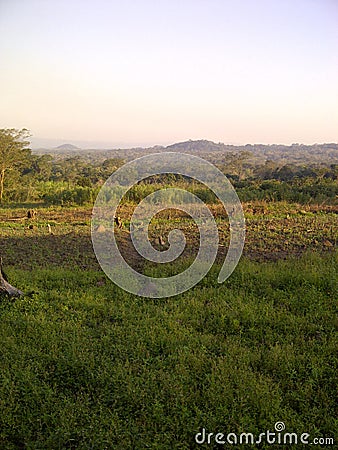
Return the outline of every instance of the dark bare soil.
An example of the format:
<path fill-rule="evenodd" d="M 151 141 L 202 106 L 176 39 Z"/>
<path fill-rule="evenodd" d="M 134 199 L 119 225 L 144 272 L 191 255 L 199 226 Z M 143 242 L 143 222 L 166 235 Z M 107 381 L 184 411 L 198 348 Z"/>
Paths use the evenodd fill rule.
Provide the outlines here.
<path fill-rule="evenodd" d="M 57 266 L 62 267 L 77 267 L 81 269 L 99 269 L 92 245 L 90 232 L 91 208 L 49 208 L 37 207 L 35 219 L 26 219 L 26 210 L 6 208 L 0 209 L 0 252 L 6 266 L 13 266 L 31 270 L 35 267 Z M 338 207 L 328 206 L 318 206 L 306 207 L 298 205 L 256 203 L 243 205 L 246 221 L 246 237 L 243 255 L 257 261 L 284 259 L 289 256 L 300 256 L 306 251 L 330 252 L 336 247 L 338 234 Z M 180 228 L 185 234 L 187 246 L 183 256 L 195 256 L 199 243 L 199 237 L 196 225 L 191 219 L 180 212 L 171 210 L 157 215 L 152 222 L 149 231 L 149 236 L 153 245 L 158 248 L 158 239 L 161 235 L 166 243 L 168 232 L 174 228 Z M 143 263 L 142 259 L 135 250 L 131 242 L 129 230 L 129 223 L 134 206 L 122 206 L 119 213 L 123 222 L 123 228 L 116 230 L 115 235 L 122 253 L 128 262 L 134 266 L 137 270 L 141 270 Z M 220 243 L 218 256 L 222 259 L 226 255 L 229 238 L 229 230 L 226 212 L 219 206 L 214 204 L 211 208 L 217 223 Z"/>

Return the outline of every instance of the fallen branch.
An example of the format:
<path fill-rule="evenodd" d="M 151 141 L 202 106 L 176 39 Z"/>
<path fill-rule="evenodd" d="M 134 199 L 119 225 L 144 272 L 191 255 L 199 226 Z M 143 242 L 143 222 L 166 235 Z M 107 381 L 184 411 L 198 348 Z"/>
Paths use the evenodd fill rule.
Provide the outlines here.
<path fill-rule="evenodd" d="M 2 259 L 0 256 L 0 296 L 18 297 L 23 295 L 23 292 L 16 288 L 11 285 L 8 281 L 8 279 L 5 273 L 3 272 L 2 267 Z"/>
<path fill-rule="evenodd" d="M 27 216 L 23 216 L 25 217 L 11 218 L 6 218 L 6 221 L 19 221 L 26 220 L 27 218 Z"/>

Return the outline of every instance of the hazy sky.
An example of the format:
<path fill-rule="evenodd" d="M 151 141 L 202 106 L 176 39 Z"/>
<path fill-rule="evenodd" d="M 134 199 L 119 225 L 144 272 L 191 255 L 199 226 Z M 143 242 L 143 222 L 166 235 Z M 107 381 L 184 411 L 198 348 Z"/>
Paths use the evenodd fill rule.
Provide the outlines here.
<path fill-rule="evenodd" d="M 56 139 L 58 143 L 86 141 L 114 146 L 167 144 L 188 139 L 205 139 L 228 143 L 338 142 L 338 0 L 52 0 L 0 0 L 0 127 L 29 128 L 35 138 Z"/>

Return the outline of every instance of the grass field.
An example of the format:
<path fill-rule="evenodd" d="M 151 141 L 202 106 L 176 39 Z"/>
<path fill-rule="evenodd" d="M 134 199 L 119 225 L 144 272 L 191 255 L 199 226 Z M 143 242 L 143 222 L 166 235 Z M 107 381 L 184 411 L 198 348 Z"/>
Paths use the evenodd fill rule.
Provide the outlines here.
<path fill-rule="evenodd" d="M 1 253 L 10 282 L 28 294 L 15 301 L 4 299 L 0 301 L 1 371 L 1 388 L 0 449 L 148 449 L 246 448 L 233 445 L 197 444 L 194 436 L 204 428 L 209 432 L 259 434 L 274 429 L 275 422 L 284 421 L 287 432 L 310 433 L 309 443 L 315 438 L 329 437 L 337 439 L 336 377 L 337 321 L 337 213 L 333 208 L 305 207 L 283 204 L 246 204 L 247 234 L 245 254 L 232 276 L 223 284 L 217 284 L 218 266 L 214 266 L 205 279 L 192 289 L 176 297 L 154 300 L 131 295 L 116 287 L 100 270 L 91 247 L 89 230 L 90 209 L 38 208 L 37 218 L 32 221 L 24 219 L 26 209 L 1 208 Z M 175 219 L 158 217 L 154 223 L 153 234 L 164 233 Z M 127 253 L 129 248 L 128 232 L 119 230 L 119 240 Z M 216 221 L 226 237 L 226 221 L 216 209 Z M 271 444 L 263 443 L 248 448 L 271 448 Z M 191 223 L 182 226 L 189 234 Z M 190 232 L 190 244 L 194 247 L 194 236 Z M 48 234 L 47 223 L 52 226 L 52 234 Z M 127 206 L 122 213 L 128 221 Z"/>

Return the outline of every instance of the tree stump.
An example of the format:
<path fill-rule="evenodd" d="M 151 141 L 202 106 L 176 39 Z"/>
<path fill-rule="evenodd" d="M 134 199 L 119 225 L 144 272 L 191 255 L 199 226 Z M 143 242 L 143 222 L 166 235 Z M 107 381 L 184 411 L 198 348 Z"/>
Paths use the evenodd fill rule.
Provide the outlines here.
<path fill-rule="evenodd" d="M 28 219 L 32 219 L 35 218 L 36 214 L 36 211 L 33 209 L 31 209 L 27 211 L 27 217 Z"/>
<path fill-rule="evenodd" d="M 0 258 L 0 297 L 5 296 L 14 297 L 18 297 L 23 295 L 23 292 L 16 288 L 11 285 L 8 281 L 8 279 L 5 273 L 3 272 L 2 267 L 2 258 Z"/>

